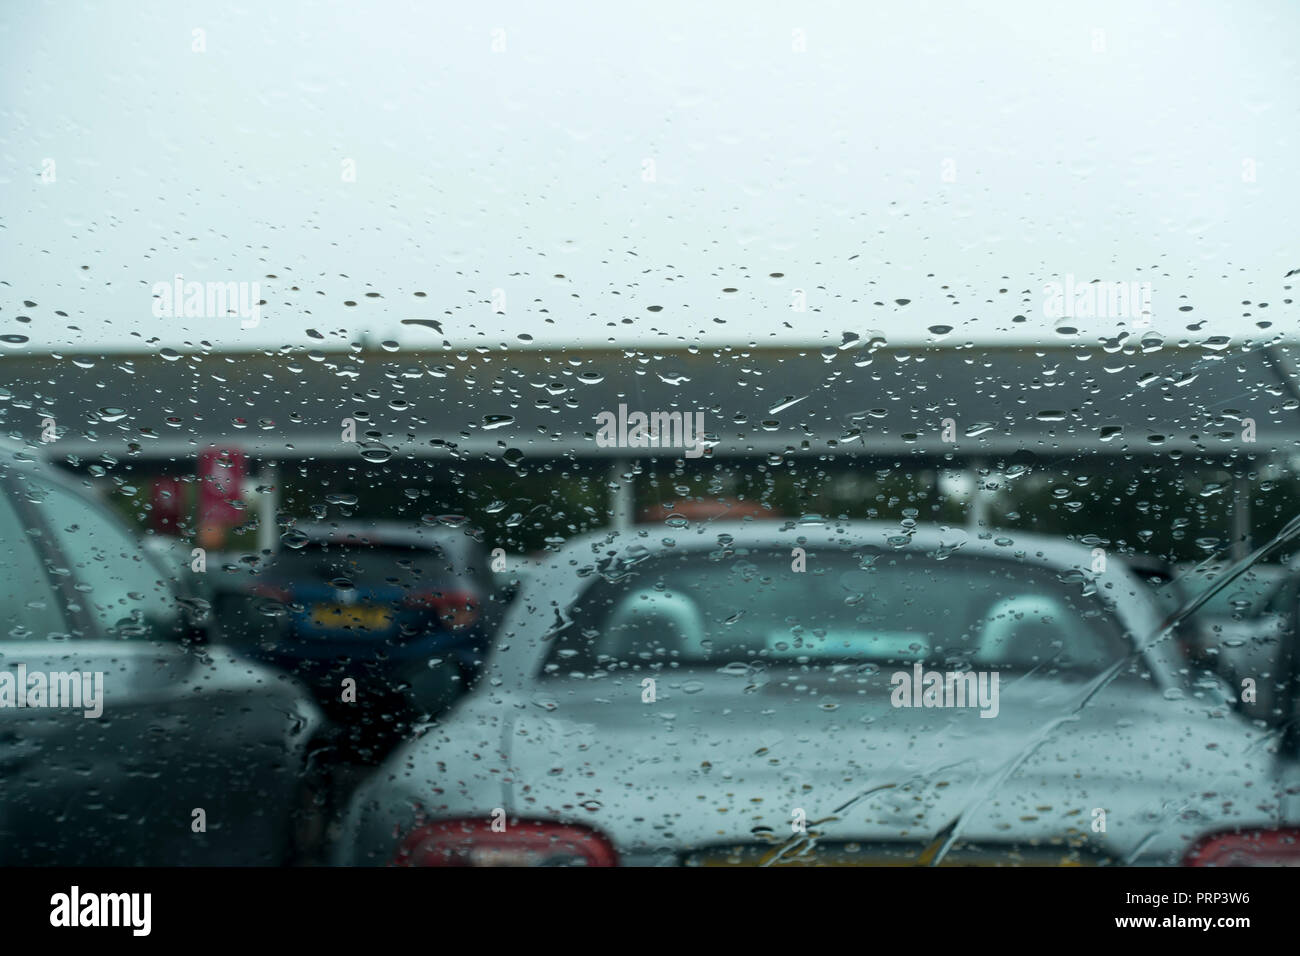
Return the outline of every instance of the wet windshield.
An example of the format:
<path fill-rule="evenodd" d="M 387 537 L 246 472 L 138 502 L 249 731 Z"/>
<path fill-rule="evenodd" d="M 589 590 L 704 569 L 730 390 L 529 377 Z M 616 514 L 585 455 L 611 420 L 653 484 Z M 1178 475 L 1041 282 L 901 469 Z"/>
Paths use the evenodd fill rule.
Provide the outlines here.
<path fill-rule="evenodd" d="M 319 0 L 252 6 L 69 3 L 0 5 L 0 864 L 267 866 L 834 863 L 1300 863 L 1300 252 L 1295 241 L 1300 19 L 1287 4 L 999 3 L 846 4 L 444 5 Z"/>

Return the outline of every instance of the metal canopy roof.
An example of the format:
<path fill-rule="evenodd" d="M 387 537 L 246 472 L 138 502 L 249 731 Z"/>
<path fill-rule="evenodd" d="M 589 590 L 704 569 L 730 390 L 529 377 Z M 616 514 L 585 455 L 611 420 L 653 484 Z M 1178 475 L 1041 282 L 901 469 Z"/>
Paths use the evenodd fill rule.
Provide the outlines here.
<path fill-rule="evenodd" d="M 310 352 L 302 347 L 250 353 L 2 355 L 0 419 L 11 436 L 36 441 L 45 417 L 54 417 L 60 439 L 46 448 L 52 456 L 189 458 L 209 444 L 237 446 L 254 457 L 273 459 L 312 457 L 381 459 L 384 445 L 397 457 L 500 457 L 512 448 L 527 457 L 681 457 L 680 449 L 598 447 L 596 415 L 624 404 L 631 410 L 702 412 L 715 457 L 773 454 L 988 457 L 1024 452 L 1047 456 L 1145 454 L 1174 450 L 1222 458 L 1237 454 L 1290 455 L 1300 451 L 1300 393 L 1297 389 L 1295 346 L 1235 347 L 1221 341 L 1177 345 L 1133 338 L 1097 347 L 878 347 L 858 342 L 842 348 L 546 349 L 490 347 L 390 352 L 381 349 Z M 1254 419 L 1256 443 L 1242 443 L 1243 419 Z M 342 440 L 345 418 L 356 421 L 356 442 Z M 955 423 L 956 441 L 943 441 L 943 419 Z"/>

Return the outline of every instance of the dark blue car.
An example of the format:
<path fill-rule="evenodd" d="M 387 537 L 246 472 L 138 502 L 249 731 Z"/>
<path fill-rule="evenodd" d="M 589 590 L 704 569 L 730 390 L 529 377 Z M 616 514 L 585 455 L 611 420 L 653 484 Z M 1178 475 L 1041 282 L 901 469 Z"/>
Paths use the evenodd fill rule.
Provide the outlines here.
<path fill-rule="evenodd" d="M 498 604 L 485 547 L 458 530 L 382 524 L 362 526 L 331 524 L 300 527 L 286 536 L 286 546 L 253 572 L 240 574 L 238 587 L 215 602 L 226 629 L 241 632 L 247 654 L 288 671 L 312 688 L 327 715 L 368 747 L 398 737 L 413 721 L 443 712 L 474 680 L 484 655 Z"/>

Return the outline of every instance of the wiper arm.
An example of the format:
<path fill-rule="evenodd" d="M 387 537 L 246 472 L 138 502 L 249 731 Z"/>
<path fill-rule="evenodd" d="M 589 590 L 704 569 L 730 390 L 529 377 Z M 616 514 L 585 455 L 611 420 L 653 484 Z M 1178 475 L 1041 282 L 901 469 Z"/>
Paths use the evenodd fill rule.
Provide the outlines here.
<path fill-rule="evenodd" d="M 939 830 L 932 839 L 925 855 L 927 864 L 937 866 L 957 839 L 964 823 L 974 809 L 991 795 L 1037 748 L 1057 726 L 1072 718 L 1121 672 L 1121 660 L 1095 683 L 1066 717 L 1050 723 L 1019 753 L 1004 766 L 990 788 Z M 1300 537 L 1300 515 L 1296 515 L 1268 542 L 1234 564 L 1215 582 L 1167 616 L 1147 640 L 1137 646 L 1137 654 L 1162 639 L 1180 623 L 1265 557 L 1284 545 Z"/>
<path fill-rule="evenodd" d="M 1149 646 L 1196 611 L 1257 563 L 1283 545 L 1300 537 L 1300 515 L 1297 515 L 1267 543 L 1229 567 L 1227 571 L 1204 590 L 1171 613 L 1143 646 Z"/>

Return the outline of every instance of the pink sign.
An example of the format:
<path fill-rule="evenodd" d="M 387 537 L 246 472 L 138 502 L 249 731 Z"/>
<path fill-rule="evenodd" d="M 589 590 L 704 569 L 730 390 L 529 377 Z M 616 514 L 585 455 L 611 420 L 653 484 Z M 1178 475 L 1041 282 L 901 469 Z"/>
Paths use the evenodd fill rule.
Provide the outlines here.
<path fill-rule="evenodd" d="M 209 448 L 200 453 L 198 460 L 199 492 L 199 524 L 205 527 L 240 524 L 243 519 L 243 511 L 235 506 L 242 496 L 242 487 L 246 472 L 246 460 L 244 454 L 238 450 L 226 448 Z"/>

